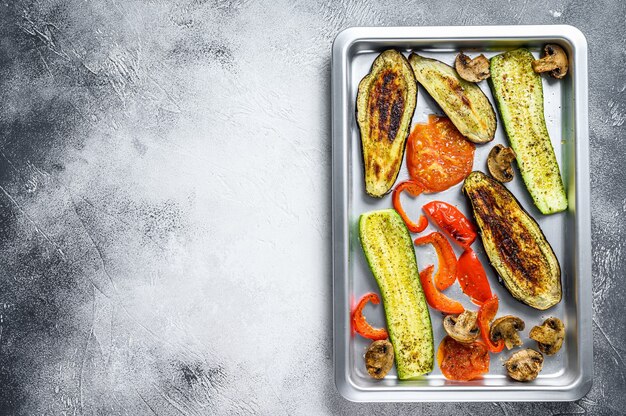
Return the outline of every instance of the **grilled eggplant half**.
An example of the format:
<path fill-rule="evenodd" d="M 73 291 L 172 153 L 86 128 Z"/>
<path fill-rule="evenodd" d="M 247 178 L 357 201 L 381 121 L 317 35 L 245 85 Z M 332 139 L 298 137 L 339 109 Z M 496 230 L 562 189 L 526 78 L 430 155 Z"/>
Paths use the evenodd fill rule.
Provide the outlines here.
<path fill-rule="evenodd" d="M 402 162 L 406 141 L 417 100 L 417 84 L 411 68 L 406 58 L 397 50 L 387 50 L 379 55 L 373 63 L 370 73 L 361 80 L 358 88 L 356 108 L 361 137 L 364 166 L 366 193 L 374 197 L 382 197 L 391 189 L 397 178 Z"/>
<path fill-rule="evenodd" d="M 422 85 L 450 119 L 464 137 L 475 143 L 484 143 L 493 140 L 496 131 L 497 121 L 494 109 L 482 90 L 474 83 L 462 79 L 452 67 L 438 60 L 423 57 L 414 53 L 409 56 L 409 60 L 417 81 Z"/>
<path fill-rule="evenodd" d="M 521 206 L 512 193 L 497 181 L 478 171 L 474 171 L 464 180 L 463 191 L 470 201 L 475 219 L 481 234 L 483 245 L 492 265 L 503 281 L 505 286 L 514 298 L 536 309 L 545 310 L 559 303 L 562 297 L 560 266 L 552 248 L 537 223 Z"/>

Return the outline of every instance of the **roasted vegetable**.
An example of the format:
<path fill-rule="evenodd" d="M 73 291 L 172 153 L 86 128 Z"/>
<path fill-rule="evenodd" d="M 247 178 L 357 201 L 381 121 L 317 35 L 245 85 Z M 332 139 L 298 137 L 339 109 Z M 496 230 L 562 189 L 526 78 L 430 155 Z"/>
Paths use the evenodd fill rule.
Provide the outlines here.
<path fill-rule="evenodd" d="M 490 356 L 487 348 L 482 342 L 462 343 L 457 341 L 449 336 L 445 336 L 438 349 L 437 360 L 442 373 L 446 378 L 451 380 L 468 381 L 478 378 L 485 374 L 489 371 Z"/>
<path fill-rule="evenodd" d="M 561 273 L 559 263 L 549 243 L 536 222 L 521 206 L 512 194 L 501 183 L 476 170 L 470 174 L 465 181 L 462 189 L 470 201 L 476 223 L 480 231 L 485 251 L 492 265 L 503 280 L 505 286 L 513 297 L 536 309 L 545 310 L 558 303 L 562 298 L 560 277 Z"/>
<path fill-rule="evenodd" d="M 497 180 L 503 183 L 510 182 L 514 176 L 514 172 L 512 164 L 516 157 L 515 153 L 511 148 L 502 146 L 503 145 L 498 144 L 491 149 L 488 156 L 487 165 L 489 173 Z"/>
<path fill-rule="evenodd" d="M 510 350 L 515 347 L 522 345 L 522 341 L 517 332 L 523 331 L 525 327 L 525 324 L 523 320 L 515 316 L 507 315 L 508 316 L 501 317 L 497 319 L 492 323 L 489 336 L 493 342 L 498 342 L 499 340 L 503 340 L 507 349 Z"/>
<path fill-rule="evenodd" d="M 504 363 L 507 370 L 507 374 L 513 379 L 519 381 L 531 381 L 536 379 L 543 366 L 543 357 L 541 353 L 532 349 L 525 349 L 515 353 Z"/>
<path fill-rule="evenodd" d="M 534 58 L 527 49 L 517 49 L 491 58 L 491 85 L 509 141 L 516 155 L 517 163 L 525 184 L 536 205 L 542 213 L 549 214 L 565 210 L 568 204 L 559 168 L 544 118 L 543 94 L 541 77 L 533 71 L 532 64 Z"/>
<path fill-rule="evenodd" d="M 467 81 L 476 83 L 488 78 L 490 77 L 489 64 L 489 60 L 482 54 L 473 59 L 461 52 L 457 56 L 455 60 L 455 68 L 460 77 Z"/>
<path fill-rule="evenodd" d="M 454 242 L 464 248 L 468 248 L 472 244 L 476 238 L 476 231 L 474 225 L 454 206 L 442 201 L 433 201 L 424 205 L 422 209 L 431 222 L 435 224 Z"/>
<path fill-rule="evenodd" d="M 414 244 L 418 246 L 428 244 L 432 244 L 437 253 L 438 261 L 438 269 L 434 279 L 435 283 L 436 289 L 442 291 L 448 288 L 455 282 L 457 273 L 457 259 L 452 247 L 444 235 L 438 232 L 433 232 L 425 236 L 420 237 L 414 240 Z"/>
<path fill-rule="evenodd" d="M 372 342 L 368 348 L 365 355 L 366 368 L 371 377 L 378 379 L 383 379 L 393 366 L 394 356 L 394 350 L 392 344 L 386 339 L 384 340 L 379 340 Z"/>
<path fill-rule="evenodd" d="M 365 191 L 373 197 L 382 197 L 392 188 L 401 166 L 404 153 L 406 140 L 417 100 L 417 86 L 413 72 L 407 60 L 401 53 L 394 50 L 387 50 L 378 56 L 372 65 L 371 72 L 363 78 L 359 84 L 356 103 L 358 124 L 360 129 L 365 176 Z"/>
<path fill-rule="evenodd" d="M 400 216 L 393 209 L 388 209 L 362 214 L 359 221 L 359 229 L 360 241 L 371 270 L 379 286 L 385 310 L 388 332 L 395 351 L 396 366 L 399 379 L 413 379 L 433 370 L 434 362 L 434 349 L 433 336 L 429 312 L 418 276 L 418 270 L 411 238 Z"/>
<path fill-rule="evenodd" d="M 464 312 L 464 308 L 461 303 L 448 297 L 437 289 L 432 278 L 434 267 L 433 265 L 429 265 L 420 272 L 419 275 L 420 280 L 427 302 L 432 308 L 447 314 L 459 314 Z"/>
<path fill-rule="evenodd" d="M 465 343 L 471 343 L 477 340 L 480 333 L 477 323 L 477 312 L 466 310 L 458 316 L 452 315 L 446 315 L 442 323 L 447 334 L 458 342 Z"/>
<path fill-rule="evenodd" d="M 554 355 L 561 349 L 565 336 L 565 330 L 564 325 L 560 319 L 554 317 L 550 317 L 543 322 L 541 326 L 536 326 L 531 329 L 529 336 L 533 340 L 537 341 L 539 350 L 547 355 Z"/>
<path fill-rule="evenodd" d="M 493 297 L 486 273 L 480 261 L 470 246 L 464 250 L 457 262 L 457 279 L 464 294 L 470 297 L 474 304 L 481 305 L 488 301 Z"/>
<path fill-rule="evenodd" d="M 492 340 L 490 336 L 490 323 L 496 316 L 499 306 L 499 298 L 494 294 L 490 299 L 481 304 L 478 312 L 478 316 L 477 320 L 481 335 L 482 338 L 490 352 L 494 353 L 498 353 L 502 351 L 505 345 L 504 339 Z"/>
<path fill-rule="evenodd" d="M 400 199 L 400 195 L 404 190 L 413 197 L 419 196 L 423 191 L 422 185 L 413 180 L 407 180 L 399 183 L 394 189 L 392 195 L 392 203 L 394 208 L 402 218 L 409 231 L 413 233 L 418 233 L 423 231 L 428 226 L 428 220 L 423 215 L 419 217 L 418 223 L 414 223 L 405 212 Z"/>
<path fill-rule="evenodd" d="M 464 137 L 475 143 L 483 143 L 493 140 L 496 129 L 496 116 L 494 110 L 486 96 L 476 84 L 466 81 L 459 76 L 454 68 L 440 61 L 423 57 L 413 53 L 409 58 L 416 79 L 428 92 L 432 98 L 436 101 Z"/>
<path fill-rule="evenodd" d="M 463 181 L 472 170 L 474 160 L 475 146 L 462 135 L 449 118 L 436 116 L 431 114 L 428 118 L 428 123 L 420 123 L 415 125 L 409 137 L 406 152 L 406 163 L 409 176 L 415 181 L 421 184 L 425 192 L 431 193 L 443 191 Z"/>
<path fill-rule="evenodd" d="M 368 323 L 363 315 L 363 310 L 366 304 L 370 302 L 376 305 L 380 303 L 380 299 L 378 295 L 374 293 L 365 294 L 358 303 L 352 315 L 352 324 L 354 329 L 359 335 L 372 340 L 383 340 L 388 338 L 388 334 L 385 328 L 374 328 Z"/>
<path fill-rule="evenodd" d="M 553 44 L 546 44 L 543 50 L 543 57 L 532 62 L 532 67 L 534 71 L 538 73 L 549 72 L 551 76 L 557 79 L 561 79 L 564 78 L 568 71 L 568 60 L 567 55 L 563 49 L 559 45 Z"/>

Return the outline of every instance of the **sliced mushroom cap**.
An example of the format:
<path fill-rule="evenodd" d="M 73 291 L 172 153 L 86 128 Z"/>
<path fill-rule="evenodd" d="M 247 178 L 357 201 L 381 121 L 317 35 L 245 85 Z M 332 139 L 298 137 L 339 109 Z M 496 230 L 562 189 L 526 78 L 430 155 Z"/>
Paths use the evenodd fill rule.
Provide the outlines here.
<path fill-rule="evenodd" d="M 460 77 L 469 82 L 478 82 L 490 77 L 489 60 L 482 54 L 473 59 L 462 53 L 459 53 L 455 60 L 455 68 Z"/>
<path fill-rule="evenodd" d="M 515 380 L 520 381 L 531 381 L 536 379 L 543 366 L 543 355 L 538 351 L 531 349 L 524 349 L 513 354 L 505 363 L 508 375 Z"/>
<path fill-rule="evenodd" d="M 502 317 L 495 320 L 492 324 L 490 330 L 490 338 L 494 343 L 500 340 L 504 340 L 506 348 L 510 350 L 515 347 L 522 345 L 522 341 L 518 334 L 519 331 L 523 331 L 525 327 L 524 321 L 517 317 L 509 315 Z"/>
<path fill-rule="evenodd" d="M 477 312 L 467 310 L 457 316 L 448 315 L 444 318 L 443 323 L 444 328 L 448 335 L 457 341 L 465 344 L 474 342 L 477 338 L 480 332 L 477 323 Z"/>
<path fill-rule="evenodd" d="M 498 144 L 492 148 L 488 156 L 487 164 L 489 172 L 495 179 L 501 182 L 510 182 L 514 176 L 514 172 L 512 164 L 516 157 L 516 155 L 513 149 Z"/>
<path fill-rule="evenodd" d="M 371 377 L 378 379 L 383 379 L 393 366 L 394 358 L 394 352 L 392 344 L 387 340 L 380 340 L 372 342 L 369 346 L 365 355 L 366 368 Z"/>
<path fill-rule="evenodd" d="M 553 44 L 547 44 L 544 48 L 543 58 L 533 61 L 532 64 L 533 70 L 538 73 L 548 72 L 549 70 L 551 76 L 558 79 L 562 79 L 567 74 L 568 68 L 568 58 L 566 53 L 559 45 Z"/>
<path fill-rule="evenodd" d="M 536 326 L 532 328 L 529 335 L 531 339 L 537 341 L 539 350 L 547 355 L 554 355 L 559 351 L 563 343 L 565 335 L 565 330 L 564 325 L 560 319 L 552 317 L 545 320 L 541 326 Z"/>

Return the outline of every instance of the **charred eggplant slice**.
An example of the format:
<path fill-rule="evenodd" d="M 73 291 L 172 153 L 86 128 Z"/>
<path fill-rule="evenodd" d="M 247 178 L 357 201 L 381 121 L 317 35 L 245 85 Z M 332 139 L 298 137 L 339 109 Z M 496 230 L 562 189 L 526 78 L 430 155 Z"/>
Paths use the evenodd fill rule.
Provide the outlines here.
<path fill-rule="evenodd" d="M 356 107 L 361 137 L 365 176 L 365 191 L 373 197 L 382 197 L 391 189 L 397 178 L 402 162 L 406 141 L 417 100 L 417 84 L 411 68 L 406 58 L 397 50 L 387 50 L 379 55 L 373 63 L 370 73 L 361 80 L 358 89 Z"/>
<path fill-rule="evenodd" d="M 483 245 L 492 265 L 503 280 L 505 286 L 514 298 L 536 309 L 545 310 L 559 303 L 562 296 L 560 266 L 551 246 L 536 222 L 521 206 L 514 196 L 499 182 L 478 171 L 474 171 L 464 180 L 463 191 L 470 201 L 475 219 L 481 234 Z"/>
<path fill-rule="evenodd" d="M 490 102 L 481 89 L 476 84 L 462 79 L 452 67 L 437 60 L 423 57 L 414 53 L 408 58 L 418 83 L 422 85 L 450 119 L 464 137 L 475 143 L 484 143 L 493 140 L 497 124 L 495 112 Z"/>

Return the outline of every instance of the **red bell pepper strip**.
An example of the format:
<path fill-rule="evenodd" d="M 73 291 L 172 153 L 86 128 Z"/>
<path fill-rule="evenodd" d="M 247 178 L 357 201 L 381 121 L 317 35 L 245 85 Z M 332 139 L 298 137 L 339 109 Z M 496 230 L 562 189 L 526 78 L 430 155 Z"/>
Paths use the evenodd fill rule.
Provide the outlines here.
<path fill-rule="evenodd" d="M 505 345 L 504 340 L 500 339 L 494 344 L 490 338 L 490 327 L 491 321 L 495 318 L 498 308 L 499 301 L 496 294 L 479 307 L 477 322 L 481 332 L 481 336 L 491 353 L 498 353 L 502 351 Z"/>
<path fill-rule="evenodd" d="M 422 215 L 419 219 L 417 224 L 409 219 L 400 202 L 400 195 L 405 189 L 411 196 L 416 197 L 423 192 L 422 186 L 417 182 L 413 180 L 405 180 L 407 181 L 400 182 L 393 191 L 392 198 L 393 206 L 405 223 L 410 232 L 417 233 L 421 232 L 427 227 L 428 223 L 427 219 Z"/>
<path fill-rule="evenodd" d="M 463 313 L 464 309 L 462 304 L 454 300 L 449 298 L 437 290 L 432 280 L 432 276 L 434 265 L 430 265 L 422 270 L 419 275 L 421 284 L 428 304 L 433 308 L 448 314 L 458 314 Z"/>
<path fill-rule="evenodd" d="M 438 270 L 434 278 L 436 289 L 442 291 L 446 289 L 452 285 L 456 279 L 457 273 L 457 261 L 456 256 L 452 247 L 444 235 L 438 232 L 433 232 L 425 236 L 414 239 L 414 244 L 418 245 L 432 244 L 436 251 L 438 256 Z"/>
<path fill-rule="evenodd" d="M 481 263 L 478 259 L 475 253 L 471 248 L 467 248 L 461 255 L 458 260 L 457 267 L 457 278 L 463 292 L 471 298 L 472 302 L 480 306 L 487 301 L 492 298 L 492 294 L 488 280 L 484 269 Z"/>
<path fill-rule="evenodd" d="M 473 224 L 455 207 L 442 201 L 433 201 L 423 206 L 423 210 L 429 219 L 437 225 L 442 231 L 463 248 L 469 247 L 474 241 L 477 235 Z"/>
<path fill-rule="evenodd" d="M 383 340 L 388 338 L 388 334 L 385 328 L 375 329 L 368 323 L 363 315 L 363 310 L 368 301 L 370 301 L 374 304 L 380 304 L 380 299 L 378 295 L 374 293 L 367 293 L 361 298 L 353 312 L 352 320 L 355 331 L 364 337 L 373 340 Z"/>

